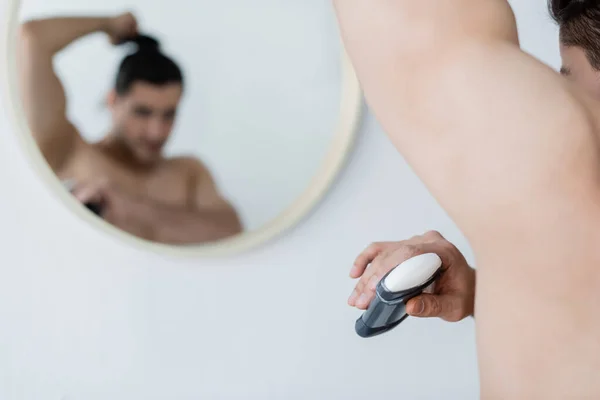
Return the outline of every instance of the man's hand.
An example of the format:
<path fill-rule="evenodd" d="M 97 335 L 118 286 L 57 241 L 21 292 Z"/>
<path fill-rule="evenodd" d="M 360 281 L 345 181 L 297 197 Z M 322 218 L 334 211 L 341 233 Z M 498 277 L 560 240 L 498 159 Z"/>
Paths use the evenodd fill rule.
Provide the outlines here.
<path fill-rule="evenodd" d="M 112 45 L 117 45 L 129 38 L 136 36 L 138 33 L 138 23 L 133 13 L 127 12 L 114 17 L 110 18 L 106 27 L 106 32 Z"/>
<path fill-rule="evenodd" d="M 412 299 L 407 304 L 408 315 L 420 317 L 438 317 L 450 322 L 456 322 L 474 314 L 475 284 L 475 271 L 469 266 L 461 252 L 452 244 L 446 240 L 437 232 L 432 231 L 420 236 L 416 236 L 407 241 L 374 243 L 358 256 L 350 273 L 351 278 L 361 277 L 348 301 L 349 305 L 365 310 L 375 296 L 375 288 L 384 275 L 404 261 L 415 256 L 426 253 L 436 253 L 441 259 L 444 272 L 436 282 L 434 294 L 423 294 Z"/>
<path fill-rule="evenodd" d="M 108 199 L 108 191 L 109 183 L 103 180 L 97 180 L 92 182 L 85 182 L 73 183 L 69 189 L 73 195 L 80 202 L 85 205 L 92 204 L 102 209 Z"/>
<path fill-rule="evenodd" d="M 73 188 L 72 193 L 82 204 L 92 204 L 100 208 L 101 212 L 100 215 L 104 220 L 121 229 L 131 234 L 144 238 L 148 238 L 150 231 L 149 224 L 136 217 L 134 210 L 138 203 L 135 198 L 107 180 L 95 180 L 97 181 L 79 183 Z"/>

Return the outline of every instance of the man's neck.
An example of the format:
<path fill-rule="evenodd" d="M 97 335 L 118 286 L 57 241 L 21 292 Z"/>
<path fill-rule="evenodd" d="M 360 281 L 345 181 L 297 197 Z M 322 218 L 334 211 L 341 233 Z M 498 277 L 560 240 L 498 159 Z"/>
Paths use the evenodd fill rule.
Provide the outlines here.
<path fill-rule="evenodd" d="M 110 133 L 97 144 L 99 149 L 106 155 L 128 169 L 138 172 L 146 172 L 154 168 L 158 165 L 158 161 L 146 163 L 140 161 L 125 142 L 119 136 L 114 133 Z"/>

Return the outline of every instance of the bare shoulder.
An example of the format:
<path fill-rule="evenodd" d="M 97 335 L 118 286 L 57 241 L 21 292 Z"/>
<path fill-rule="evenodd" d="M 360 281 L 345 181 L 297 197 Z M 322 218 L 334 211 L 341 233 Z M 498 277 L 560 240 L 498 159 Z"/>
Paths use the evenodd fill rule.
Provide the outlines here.
<path fill-rule="evenodd" d="M 197 157 L 185 155 L 186 156 L 179 156 L 168 159 L 167 162 L 169 169 L 185 176 L 194 181 L 195 184 L 204 183 L 213 186 L 214 184 L 211 172 L 207 165 Z"/>
<path fill-rule="evenodd" d="M 219 209 L 233 211 L 231 204 L 223 196 L 214 179 L 210 170 L 206 164 L 199 159 L 193 156 L 182 156 L 173 158 L 169 161 L 173 167 L 189 178 L 189 183 L 190 195 L 197 206 L 206 209 Z"/>
<path fill-rule="evenodd" d="M 201 174 L 209 173 L 209 169 L 205 163 L 197 157 L 189 155 L 184 155 L 171 158 L 167 160 L 167 164 L 170 168 L 177 169 L 178 171 L 196 174 L 200 173 Z"/>

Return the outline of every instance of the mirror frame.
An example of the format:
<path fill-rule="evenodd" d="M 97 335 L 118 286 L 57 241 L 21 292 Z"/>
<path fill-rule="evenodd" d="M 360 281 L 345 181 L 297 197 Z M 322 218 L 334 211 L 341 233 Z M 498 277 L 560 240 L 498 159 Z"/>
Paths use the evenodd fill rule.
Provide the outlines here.
<path fill-rule="evenodd" d="M 296 200 L 276 217 L 259 229 L 242 233 L 219 241 L 196 245 L 173 245 L 158 243 L 139 238 L 117 228 L 92 214 L 66 191 L 43 157 L 29 129 L 22 106 L 17 80 L 16 46 L 21 0 L 4 0 L 2 27 L 0 33 L 0 46 L 4 61 L 0 67 L 0 85 L 6 106 L 8 121 L 17 140 L 30 165 L 48 188 L 69 210 L 85 223 L 117 240 L 142 250 L 146 250 L 169 256 L 200 257 L 231 256 L 265 244 L 286 232 L 297 225 L 313 211 L 326 194 L 344 166 L 353 145 L 362 115 L 363 103 L 362 91 L 351 62 L 342 44 L 341 58 L 342 76 L 340 112 L 336 129 L 326 156 L 317 173 L 308 186 Z"/>

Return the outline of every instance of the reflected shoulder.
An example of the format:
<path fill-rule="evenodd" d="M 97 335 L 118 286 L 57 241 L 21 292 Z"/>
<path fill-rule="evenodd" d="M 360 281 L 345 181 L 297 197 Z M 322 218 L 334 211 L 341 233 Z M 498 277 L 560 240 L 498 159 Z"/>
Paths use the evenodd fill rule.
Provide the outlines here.
<path fill-rule="evenodd" d="M 171 158 L 168 160 L 168 164 L 172 167 L 182 172 L 198 178 L 207 177 L 212 177 L 209 169 L 203 161 L 198 158 L 194 156 L 188 155 L 184 155 Z"/>

